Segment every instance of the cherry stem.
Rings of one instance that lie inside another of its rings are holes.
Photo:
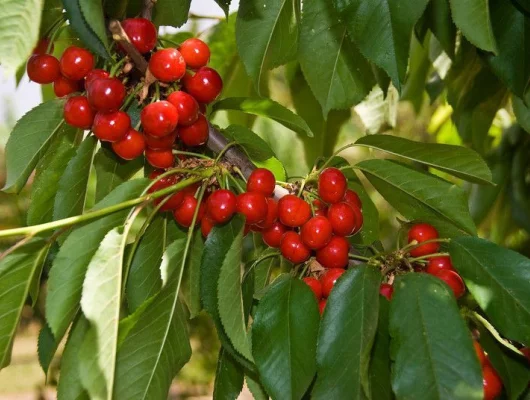
[[[227,151],[232,147],[238,145],[238,143],[234,141],[227,144],[218,154],[215,160],[215,164],[217,164],[226,152]]]
[[[524,356],[517,347],[516,347],[503,338],[501,336],[498,331],[494,328],[492,324],[481,315],[473,310],[470,315],[476,321],[480,322],[498,342],[505,347],[510,350],[521,356]]]
[[[335,157],[340,153],[345,150],[349,148],[353,147],[357,144],[353,143],[348,144],[340,148],[332,154],[332,156],[316,171],[319,172],[326,168],[333,159]]]
[[[302,270],[298,277],[300,279],[302,279],[306,273],[309,267],[309,263],[306,262],[303,269]]]
[[[269,254],[268,254],[261,257],[252,263],[248,270],[246,270],[243,276],[242,281],[244,281],[249,273],[262,262],[266,260],[267,259],[280,256],[280,252],[274,252]]]
[[[214,16],[210,16],[200,15],[193,13],[189,13],[188,16],[189,19],[202,19],[215,20],[222,21],[226,19],[224,17]]]
[[[228,177],[240,192],[240,193],[244,193],[245,191],[236,179],[228,172],[226,172],[225,175],[226,176]]]
[[[206,155],[197,153],[184,151],[178,150],[172,150],[172,153],[178,155],[186,155],[194,157],[203,159],[212,160],[212,158]]]
[[[177,47],[181,46],[180,45],[180,43],[178,43],[163,37],[159,37],[158,40],[161,42],[165,42]]]
[[[349,255],[348,255],[350,259],[353,259],[361,261],[365,261],[367,262],[372,261],[372,258],[362,256],[355,254],[349,253]]]
[[[415,262],[420,261],[427,260],[431,258],[438,257],[448,257],[449,255],[449,253],[443,252],[439,253],[433,253],[426,255],[418,257],[412,258],[408,258],[409,262]]]
[[[440,238],[436,239],[431,239],[424,241],[420,243],[415,240],[412,241],[407,245],[400,249],[404,253],[422,246],[422,245],[432,243],[449,243],[451,239],[445,238]]]

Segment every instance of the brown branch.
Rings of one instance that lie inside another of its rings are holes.
[[[132,43],[118,20],[112,20],[109,24],[109,29],[112,34],[112,38],[122,47],[132,60],[139,71],[145,74],[148,68],[148,64],[144,57],[143,57]]]
[[[152,18],[152,11],[155,4],[157,0],[144,0],[142,10],[140,16],[149,20],[153,19]]]

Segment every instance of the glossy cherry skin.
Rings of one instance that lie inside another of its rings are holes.
[[[246,193],[242,193],[237,196],[237,212],[244,215],[246,218],[246,223],[249,225],[257,224],[265,220],[268,210],[267,200],[263,195],[259,193],[248,192]]]
[[[348,241],[344,238],[339,236],[334,236],[325,247],[322,248],[317,251],[316,256],[317,261],[324,267],[329,269],[332,268],[345,268],[348,264],[349,245]]]
[[[183,57],[189,69],[198,69],[204,66],[208,63],[210,56],[210,50],[207,44],[201,40],[196,38],[191,38],[186,40],[180,45],[179,50]]]
[[[338,202],[340,203],[331,204],[328,209],[327,216],[335,234],[339,236],[349,236],[353,234],[357,225],[356,226],[356,222],[355,213],[352,206],[345,202]]]
[[[144,153],[146,146],[146,142],[144,137],[141,133],[137,131],[132,128],[130,128],[126,134],[122,139],[112,143],[112,147],[115,153],[122,158],[126,160],[131,160],[136,158],[140,156]]]
[[[317,250],[323,247],[328,244],[332,237],[332,226],[329,220],[325,217],[319,216],[315,216],[308,221],[302,226],[301,231],[301,236],[304,243],[308,247],[313,250]]]
[[[412,226],[408,233],[408,241],[409,243],[415,240],[419,243],[421,243],[425,241],[439,238],[438,232],[432,225],[424,223],[420,223]],[[411,250],[409,254],[413,257],[418,257],[430,254],[436,253],[440,248],[440,244],[436,242],[432,242],[420,246]]]
[[[144,132],[148,135],[155,137],[162,137],[171,134],[176,128],[178,121],[178,111],[172,104],[167,101],[158,101],[148,105],[142,109],[140,116],[141,122]]]
[[[288,260],[295,264],[301,263],[309,259],[311,254],[310,250],[302,241],[300,235],[293,231],[287,231],[283,236],[281,240],[280,247],[281,254]]]
[[[90,129],[94,120],[95,113],[91,108],[87,99],[85,96],[74,96],[69,98],[65,104],[64,109],[63,115],[66,122],[70,125],[78,128],[85,129]]]
[[[307,277],[303,278],[303,280],[310,288],[313,292],[317,300],[320,300],[322,297],[322,287],[321,282],[317,279],[313,277]]]
[[[362,203],[360,198],[357,193],[350,189],[347,189],[343,198],[342,201],[356,206],[360,209],[362,210]]]
[[[156,51],[151,57],[149,64],[149,69],[155,78],[163,82],[173,82],[182,78],[186,71],[186,64],[183,57],[177,49],[173,48],[167,48]]]
[[[30,57],[27,64],[27,69],[26,69],[29,79],[37,83],[42,84],[48,84],[53,82],[61,76],[60,69],[59,61],[54,56],[46,54],[39,55],[35,55]]]
[[[217,224],[221,224],[226,222],[230,220],[236,211],[237,201],[236,195],[232,191],[224,189],[219,189],[221,190],[217,190],[210,195],[207,201],[207,213],[210,218],[213,222]]]
[[[319,302],[319,311],[321,316],[324,312],[326,306],[327,300],[328,299],[322,298]]]
[[[488,363],[482,367],[483,379],[483,384],[484,400],[493,400],[497,398],[501,394],[502,390],[502,382],[500,378],[497,373],[489,363]]]
[[[186,74],[183,80],[185,90],[197,100],[198,102],[207,104],[213,101],[218,97],[222,90],[223,85],[221,77],[214,69],[207,67],[201,67],[194,75]]]
[[[94,67],[95,60],[93,55],[88,50],[75,46],[69,46],[63,53],[60,60],[60,66],[62,75],[72,80],[82,80]]]
[[[340,268],[333,268],[328,270],[321,276],[320,280],[322,285],[322,293],[323,297],[328,298],[337,280],[345,271],[344,269]]]
[[[73,81],[69,79],[62,76],[60,76],[53,82],[53,86],[54,94],[58,97],[62,97],[66,96],[75,92],[79,92],[82,87],[81,81]]]
[[[155,192],[170,186],[176,183],[177,181],[176,175],[171,175],[158,179],[158,177],[166,171],[160,170],[153,170],[149,175],[149,180],[154,180],[159,179],[149,188],[148,192],[151,193]]]
[[[487,357],[482,347],[477,340],[473,340],[473,345],[478,359],[481,365],[481,366],[485,365],[488,361]]]
[[[50,42],[50,38],[41,38],[35,47],[32,52],[32,55],[35,55],[46,54]],[[50,50],[50,53],[53,53],[54,47],[53,43]]]
[[[253,170],[248,179],[247,183],[246,188],[248,192],[259,192],[263,194],[267,197],[272,196],[274,192],[276,183],[275,178],[271,171],[267,169],[263,168],[258,168]]]
[[[122,21],[121,24],[124,30],[132,43],[140,53],[144,54],[149,52],[154,49],[157,39],[157,30],[153,23],[147,19],[143,18],[129,18]]]
[[[161,137],[154,137],[147,135],[145,136],[146,141],[146,145],[151,149],[171,149],[176,141],[178,134],[177,128],[173,132],[168,135]]]
[[[177,91],[170,94],[166,99],[177,108],[179,116],[179,126],[187,126],[192,124],[198,119],[199,115],[199,106],[197,102],[194,97],[185,92],[181,91]]]
[[[196,209],[198,205],[198,200],[193,196],[187,193],[184,198],[181,204],[174,212],[174,217],[177,222],[184,227],[190,227],[192,223],[194,214]],[[196,220],[196,224],[199,224],[204,216],[205,212],[204,204],[200,203],[199,208]]]
[[[352,203],[349,203],[353,210],[355,215],[355,223],[356,225],[352,234],[355,234],[360,231],[363,225],[364,220],[363,215],[361,209],[356,205]]]
[[[442,270],[454,270],[451,260],[449,256],[444,256],[440,257],[434,257],[429,259],[425,272],[430,274],[435,275]]]
[[[450,270],[440,270],[435,276],[444,281],[450,287],[454,294],[456,298],[461,297],[465,292],[465,285],[462,279],[459,274],[454,271]]]
[[[110,77],[110,73],[102,69],[92,69],[85,77],[85,87],[88,88],[95,80],[100,79],[105,79]]]
[[[278,219],[285,225],[291,227],[300,227],[310,219],[311,215],[311,209],[308,203],[296,196],[291,194],[289,194],[281,198],[278,203]]]
[[[282,238],[287,229],[284,225],[279,222],[274,222],[271,227],[262,231],[262,238],[265,244],[266,244],[270,247],[275,248],[279,248],[281,243]]]
[[[388,301],[390,301],[392,297],[394,288],[393,287],[392,285],[386,283],[382,283],[380,286],[380,292],[379,290],[380,295],[384,296]]]
[[[260,231],[272,227],[273,223],[277,221],[277,201],[272,198],[266,198],[267,204],[267,214],[264,220],[258,224],[257,229],[258,227]]]
[[[339,202],[343,199],[347,188],[347,181],[343,173],[339,169],[330,167],[323,170],[319,176],[318,181],[318,194],[323,201],[331,204]]]
[[[94,119],[92,130],[96,137],[102,141],[115,142],[124,138],[129,131],[131,122],[128,114],[122,111],[115,111],[111,112],[98,112]]]
[[[215,223],[210,219],[208,215],[206,215],[202,218],[201,223],[201,232],[204,238],[206,238],[209,234],[215,225]]]
[[[87,96],[90,103],[93,108],[98,111],[115,111],[119,109],[123,103],[126,93],[125,87],[119,79],[115,78],[99,78],[91,81],[87,86]]]
[[[199,115],[198,119],[192,124],[188,126],[183,126],[178,128],[179,136],[183,143],[188,147],[194,147],[202,145],[206,143],[209,136],[209,132],[208,123],[204,115],[200,114]]]
[[[145,152],[145,156],[149,164],[156,168],[166,169],[172,167],[174,164],[175,159],[171,149],[165,149],[157,150],[146,148]]]

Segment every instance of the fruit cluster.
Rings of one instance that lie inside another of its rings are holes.
[[[38,45],[27,64],[27,74],[32,81],[42,84],[52,83],[57,97],[69,96],[64,106],[64,120],[72,126],[91,131],[101,141],[110,142],[115,153],[124,159],[130,160],[145,154],[146,159],[153,167],[163,169],[173,167],[175,160],[173,149],[179,143],[186,147],[196,147],[207,143],[209,129],[207,120],[204,114],[207,104],[215,100],[222,90],[222,79],[215,70],[206,66],[210,57],[209,47],[197,38],[186,39],[178,48],[155,48],[157,41],[157,30],[149,20],[142,18],[133,18],[122,21],[122,26],[130,41],[139,52],[150,60],[148,74],[153,77],[155,90],[146,79],[139,79],[127,65],[122,49],[118,46],[118,61],[107,70],[103,68],[94,68],[100,63],[88,50],[75,46],[67,47],[59,60],[50,54],[53,44],[45,40]],[[149,103],[141,109],[139,125],[133,127],[127,110],[133,98],[143,89],[150,90]]]
[[[491,364],[488,357],[478,342],[475,339],[473,342],[476,353],[482,368],[483,382],[484,400],[493,400],[497,398],[501,394],[502,390],[502,382],[499,376]]]

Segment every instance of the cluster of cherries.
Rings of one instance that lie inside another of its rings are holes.
[[[140,53],[149,58],[149,72],[157,81],[158,88],[164,89],[162,96],[154,96],[153,101],[143,108],[140,115],[141,129],[131,126],[131,118],[126,111],[131,99],[146,82],[137,82],[128,75],[128,69],[113,68],[109,71],[96,67],[96,58],[88,50],[75,46],[68,47],[59,60],[46,52],[51,48],[46,38],[37,47],[27,63],[27,74],[32,81],[42,84],[52,83],[57,97],[69,96],[64,106],[64,120],[72,126],[92,131],[99,140],[111,143],[114,153],[129,161],[145,153],[146,160],[154,167],[164,169],[172,167],[176,161],[172,149],[180,141],[185,147],[196,147],[205,144],[208,138],[208,122],[203,114],[207,104],[215,100],[222,90],[222,79],[215,70],[206,66],[210,57],[209,46],[197,38],[186,39],[178,48],[155,49],[157,38],[156,28],[149,20],[142,18],[132,18],[122,21],[122,26],[131,42]]]

